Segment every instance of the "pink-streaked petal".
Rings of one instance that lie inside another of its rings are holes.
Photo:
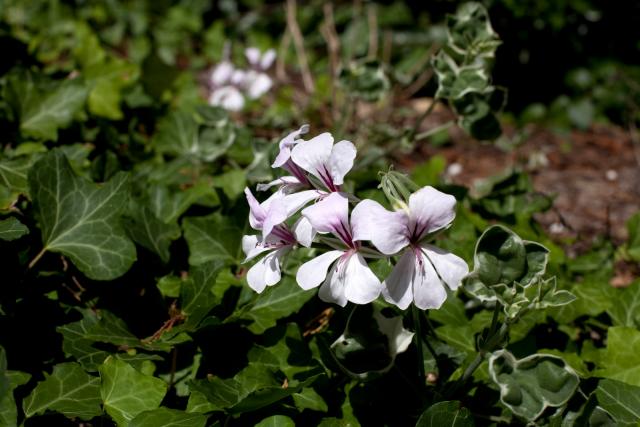
[[[276,58],[276,53],[275,49],[269,49],[263,53],[259,66],[262,70],[266,70],[271,67]]]
[[[266,212],[251,192],[249,188],[245,188],[244,192],[250,209],[249,216],[249,221],[252,228],[258,230],[262,229],[262,225],[264,220],[266,216]]]
[[[293,233],[297,242],[301,245],[306,247],[310,247],[316,233],[311,224],[305,217],[301,217],[294,225],[292,228]]]
[[[332,180],[335,185],[343,185],[345,175],[350,171],[353,166],[354,160],[356,156],[356,148],[352,142],[344,140],[335,144],[332,149],[328,163],[328,167]]]
[[[251,235],[245,235],[242,239],[242,248],[244,253],[246,257],[244,263],[249,261],[257,256],[262,253],[273,249],[274,248],[265,247],[262,243],[263,240],[261,236]]]
[[[334,140],[330,133],[325,132],[307,141],[300,141],[291,151],[291,159],[300,167],[323,181],[330,177],[325,176],[329,171],[325,169],[331,155]]]
[[[261,183],[257,184],[256,189],[258,191],[265,191],[274,186],[279,186],[281,187],[298,185],[302,183],[294,176],[283,176],[267,183]]]
[[[294,214],[308,203],[321,197],[323,193],[316,190],[306,190],[286,195],[283,200],[286,207],[286,211],[288,216],[290,216]]]
[[[416,260],[412,250],[407,250],[401,257],[390,274],[383,283],[382,294],[386,301],[397,306],[403,310],[407,309],[413,300],[412,284],[415,271]]]
[[[354,253],[345,261],[344,272],[344,288],[345,296],[347,300],[357,304],[368,304],[377,298],[380,294],[382,287],[381,282],[368,266],[363,257],[358,253]]]
[[[424,230],[420,235],[421,238],[427,233],[431,233],[449,225],[455,217],[455,208],[456,200],[454,196],[441,192],[430,186],[427,186],[412,194],[409,199],[409,205],[410,217],[412,224],[416,224],[418,230]]]
[[[415,259],[415,271],[412,285],[413,287],[413,299],[416,307],[423,310],[430,309],[436,309],[440,308],[446,299],[447,295],[445,287],[428,259],[421,253]]]
[[[270,204],[265,218],[262,225],[263,238],[267,238],[275,226],[280,224],[287,220],[288,216],[285,204],[283,198],[279,198]]]
[[[367,199],[358,203],[351,213],[351,225],[353,233],[353,240],[369,240],[382,253],[388,255],[395,254],[403,248],[409,243],[408,234],[408,215],[403,211],[389,211],[377,202],[372,200]]]
[[[252,289],[260,294],[267,286],[272,286],[279,282],[281,278],[280,263],[280,259],[289,248],[282,248],[268,254],[257,262],[254,266],[250,268],[247,274],[247,282]]]
[[[302,215],[308,219],[313,227],[320,232],[331,232],[337,235],[343,234],[343,229],[349,227],[348,216],[348,199],[340,193],[332,193],[312,206],[306,208],[302,211]]]
[[[422,247],[425,253],[437,271],[438,274],[451,290],[455,290],[459,287],[462,280],[469,272],[468,264],[461,258],[452,253],[443,250],[433,245],[424,244]]]
[[[248,61],[251,65],[259,65],[259,64],[261,57],[261,53],[259,49],[255,47],[249,47],[245,49],[245,55]]]
[[[345,253],[342,251],[335,250],[324,253],[300,266],[296,274],[296,279],[298,284],[302,289],[307,290],[317,287],[324,282],[329,268],[334,261]]]
[[[234,66],[228,61],[223,61],[218,64],[213,70],[210,75],[210,81],[213,86],[218,87],[223,85],[227,83],[231,76],[234,70]]]
[[[297,130],[290,133],[282,139],[279,143],[280,152],[277,156],[272,165],[273,168],[282,167],[289,159],[291,155],[291,148],[298,142],[297,139],[300,135],[308,133],[309,128],[309,124],[304,124]]]

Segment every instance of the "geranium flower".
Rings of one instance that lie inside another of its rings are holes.
[[[246,73],[244,84],[247,92],[247,96],[251,99],[256,99],[260,97],[270,89],[273,85],[272,79],[264,71],[271,67],[276,57],[276,53],[274,49],[269,49],[262,54],[259,49],[254,47],[250,47],[245,50],[245,55],[251,67]]]
[[[314,229],[321,233],[330,233],[337,237],[343,249],[329,251],[303,264],[298,270],[296,277],[298,284],[306,290],[322,285],[319,290],[319,296],[322,300],[344,306],[349,301],[359,304],[366,304],[376,299],[381,291],[381,282],[369,268],[360,251],[360,244],[352,238],[352,227],[357,227],[360,217],[352,212],[350,224],[348,216],[348,199],[340,193],[331,193],[315,205],[305,208],[302,212],[303,217],[307,218]]]
[[[281,270],[280,266],[282,257],[298,244],[308,247],[313,239],[314,232],[308,220],[302,218],[297,221],[292,230],[283,224],[275,225],[266,237],[254,235],[245,235],[242,239],[242,247],[246,256],[245,263],[266,252],[265,256],[252,266],[247,273],[247,282],[252,289],[260,293],[268,286],[273,286],[281,280]]]
[[[449,226],[455,217],[455,198],[428,186],[410,195],[408,207],[394,212],[387,210],[375,201],[365,200],[358,204],[353,212],[360,220],[352,238],[358,240],[369,240],[383,254],[392,255],[405,250],[389,276],[383,283],[382,294],[386,301],[405,310],[412,302],[420,309],[438,309],[446,299],[447,294],[444,284],[453,290],[457,289],[462,279],[468,272],[468,266],[465,261],[453,254],[425,242],[435,233]]]
[[[304,171],[296,164],[291,159],[291,149],[297,144],[302,141],[299,136],[307,133],[310,125],[304,124],[297,130],[290,133],[279,142],[279,148],[280,150],[273,163],[271,168],[282,168],[292,174],[292,176],[285,176],[266,184],[258,185],[258,190],[264,190],[274,185],[284,184],[295,185],[297,184],[310,187],[311,185],[306,176]]]
[[[340,186],[344,181],[344,177],[352,167],[357,151],[355,147],[351,142],[344,140],[339,142],[334,145],[334,139],[330,133],[323,133],[307,141],[303,140],[297,143],[291,150],[291,159],[298,166],[319,180],[320,185],[330,192],[340,191]]]

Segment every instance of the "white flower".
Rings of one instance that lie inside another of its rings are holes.
[[[210,75],[210,82],[213,87],[220,87],[226,85],[230,80],[233,73],[235,69],[233,65],[228,61],[222,61],[213,69]]]
[[[352,167],[356,154],[356,148],[351,142],[344,140],[339,142],[334,145],[334,139],[330,133],[323,133],[307,141],[302,140],[295,145],[291,150],[291,158],[295,164],[317,178],[322,186],[329,192],[340,191],[340,186],[344,181],[344,177]]]
[[[228,85],[230,86],[223,86],[212,91],[209,98],[209,104],[213,106],[218,106],[230,111],[240,111],[244,106],[245,102],[244,97],[240,91],[236,87]]]
[[[357,205],[352,215],[357,215],[360,219],[352,237],[356,240],[369,240],[383,254],[392,255],[406,248],[390,275],[383,283],[382,294],[386,301],[404,310],[413,302],[419,309],[430,309],[439,308],[446,299],[447,294],[443,283],[453,290],[457,289],[462,279],[468,272],[468,265],[459,257],[425,242],[433,233],[450,225],[455,216],[455,198],[430,187],[425,187],[411,195],[407,209],[392,212],[387,210],[375,201],[365,200]]]
[[[276,51],[273,49],[269,49],[263,53],[256,47],[250,47],[245,50],[245,55],[248,61],[252,67],[261,70],[266,70],[271,67],[276,57]]]
[[[244,76],[243,85],[247,93],[247,96],[251,99],[258,99],[263,95],[270,90],[273,85],[272,79],[266,74],[262,72],[257,72],[253,70],[248,70]]]
[[[278,283],[281,278],[281,272],[280,265],[282,257],[293,248],[297,244],[309,247],[315,233],[307,219],[301,218],[294,226],[292,230],[281,224],[274,227],[265,239],[261,236],[251,235],[242,236],[242,247],[246,256],[245,263],[266,252],[266,255],[252,266],[247,273],[247,281],[250,287],[260,294],[267,286],[272,286]]]
[[[344,306],[350,301],[357,304],[366,304],[376,299],[381,291],[381,282],[368,267],[363,257],[359,252],[360,246],[352,237],[352,227],[358,225],[359,217],[354,212],[351,216],[351,224],[348,217],[348,199],[340,193],[331,193],[319,202],[303,210],[302,214],[319,233],[330,233],[337,237],[345,248],[341,250],[333,250],[325,253],[307,262],[300,267],[297,273],[296,278],[299,285],[306,290],[314,288],[320,285],[319,296],[322,300]]]

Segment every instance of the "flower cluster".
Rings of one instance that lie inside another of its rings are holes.
[[[301,138],[309,130],[306,124],[280,141],[280,151],[271,167],[284,169],[288,174],[269,183],[258,185],[258,190],[277,189],[265,202],[259,203],[249,189],[245,190],[250,209],[250,226],[262,234],[244,236],[242,244],[247,261],[262,256],[248,272],[247,282],[257,293],[279,282],[281,261],[288,252],[300,246],[316,248],[317,256],[299,267],[296,276],[297,284],[305,290],[319,287],[319,296],[322,300],[344,306],[349,302],[366,305],[382,295],[386,301],[404,310],[412,303],[420,309],[439,308],[447,297],[445,286],[454,291],[468,272],[468,267],[464,260],[429,243],[434,234],[448,227],[455,217],[455,198],[428,186],[407,195],[406,200],[394,200],[395,211],[388,210],[379,203],[369,199],[361,200],[343,190],[344,177],[353,166],[357,151],[353,143],[344,140],[335,143],[331,133],[323,133],[307,140]],[[382,282],[369,267],[366,259],[381,259],[397,260],[391,274]]]
[[[250,47],[245,50],[245,55],[249,64],[249,69],[236,68],[230,61],[225,60],[217,64],[212,70],[209,77],[209,86],[210,90],[209,105],[218,106],[230,111],[240,111],[244,106],[246,97],[253,99],[259,98],[272,87],[273,81],[266,72],[271,67],[276,57],[275,49],[270,49],[262,53],[258,48]]]

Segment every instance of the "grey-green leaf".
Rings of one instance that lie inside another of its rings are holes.
[[[468,409],[461,407],[460,402],[456,401],[443,401],[430,406],[427,410],[422,413],[416,424],[416,427],[472,427],[475,425],[471,414]]]
[[[34,201],[38,221],[42,232],[43,250],[61,253],[69,257],[73,262],[87,277],[97,280],[110,280],[120,276],[128,270],[136,258],[135,246],[127,236],[120,222],[120,217],[129,196],[129,185],[128,176],[124,173],[119,173],[104,185],[97,185],[77,176],[73,171],[67,159],[61,151],[53,150],[35,163],[29,175],[29,183],[31,195]]]
[[[30,417],[43,413],[47,410],[57,411],[70,418],[77,417],[86,421],[102,414],[100,394],[100,379],[87,374],[78,363],[73,362],[55,365],[53,373],[40,383],[23,402],[23,407],[26,417]]]
[[[559,357],[547,354],[535,354],[518,360],[509,352],[505,350],[500,350],[493,353],[489,360],[489,370],[492,380],[499,386],[501,401],[515,414],[527,420],[532,421],[539,417],[547,407],[557,407],[566,403],[572,396],[577,388],[579,381],[578,375]]]
[[[29,229],[17,219],[15,217],[11,217],[0,221],[0,240],[11,241],[19,238],[29,233]]]
[[[119,427],[125,427],[140,413],[158,408],[167,391],[167,384],[158,378],[146,375],[136,370],[128,364],[115,358],[110,357],[99,367],[100,375],[102,382],[100,388],[100,394],[106,411],[114,420]]]
[[[190,413],[174,409],[159,407],[161,408],[143,412],[138,415],[129,423],[127,427],[156,427],[160,426],[165,427],[204,427],[207,420],[207,416],[197,413]]]

